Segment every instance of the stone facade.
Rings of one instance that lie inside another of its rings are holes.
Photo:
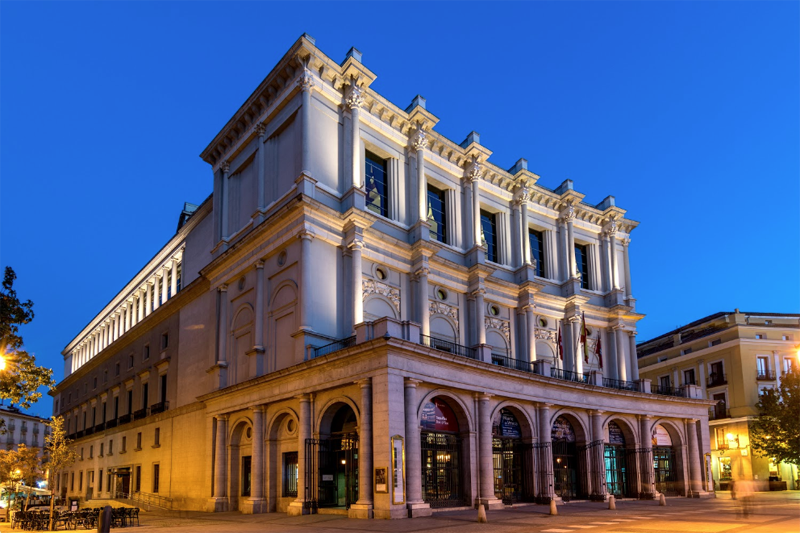
[[[44,448],[45,442],[45,436],[49,434],[48,420],[35,416],[22,413],[17,407],[0,407],[0,421],[2,421],[2,428],[0,431],[0,445],[4,445],[4,449],[10,450],[17,449],[19,444],[24,444],[28,447]]]
[[[749,423],[758,413],[756,404],[763,390],[777,388],[783,375],[797,367],[800,344],[800,314],[762,313],[736,311],[716,313],[638,345],[638,354],[642,376],[651,380],[654,386],[677,389],[690,385],[699,385],[704,397],[715,402],[709,411],[711,453],[708,457],[716,489],[728,490],[732,479],[753,480],[763,490],[779,487],[797,490],[798,486],[798,467],[784,463],[774,464],[767,458],[757,456],[750,447]]]
[[[369,88],[375,77],[353,48],[341,64],[331,60],[305,34],[296,42],[201,155],[212,166],[214,193],[188,217],[170,242],[64,350],[66,376],[55,392],[55,412],[66,415],[78,447],[94,451],[75,467],[85,472],[94,493],[159,492],[177,508],[306,514],[330,507],[357,517],[396,518],[429,514],[436,507],[584,498],[604,499],[609,492],[630,497],[653,497],[658,490],[696,496],[707,493],[702,458],[708,447],[708,402],[690,387],[683,397],[652,394],[649,381],[639,379],[635,345],[636,321],[627,250],[635,223],[609,197],[593,206],[567,180],[554,190],[542,186],[523,158],[506,170],[495,165],[474,131],[460,145],[433,131],[438,120],[419,96],[404,110]],[[83,345],[100,334],[100,348],[74,362]],[[61,490],[86,496],[89,489],[64,478]],[[669,444],[653,449],[653,434],[660,431]],[[654,456],[662,453],[664,468],[654,469]]]

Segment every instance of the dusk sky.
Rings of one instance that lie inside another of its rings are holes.
[[[545,187],[553,188],[569,178],[592,205],[610,194],[639,226],[631,236],[632,287],[638,310],[648,316],[638,324],[640,342],[717,311],[800,312],[800,4],[793,2],[388,3],[78,2],[0,2],[0,265],[16,269],[18,295],[34,302],[35,320],[21,329],[28,350],[63,379],[63,348],[174,234],[184,201],[200,204],[212,191],[212,169],[197,156],[303,32],[310,34],[323,52],[340,62],[352,45],[363,53],[363,63],[378,76],[372,88],[403,109],[420,93],[440,122],[435,129],[458,143],[475,129],[495,164],[507,169],[523,156]],[[32,412],[49,417],[53,402],[45,395]]]

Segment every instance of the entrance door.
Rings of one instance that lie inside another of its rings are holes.
[[[461,439],[452,434],[432,432],[422,432],[421,436],[422,474],[422,491],[423,501],[428,502],[432,508],[461,506],[464,502],[461,492],[461,482],[460,457]]]
[[[553,442],[554,491],[556,495],[561,497],[565,502],[578,497],[577,454],[577,447],[575,442],[569,442],[563,438]]]
[[[608,494],[618,497],[629,496],[629,491],[627,481],[626,453],[623,447],[618,445],[606,445],[604,458],[606,473],[606,486]]]
[[[672,447],[653,447],[656,490],[667,495],[678,495],[677,479],[674,455]]]
[[[316,452],[319,476],[316,502],[318,507],[343,507],[349,509],[350,505],[356,502],[358,498],[358,434],[346,434],[316,441],[308,440]]]
[[[493,447],[494,489],[496,499],[501,499],[505,504],[509,505],[522,500],[527,493],[523,468],[523,464],[527,450],[523,444],[520,425],[513,412],[507,409],[501,409],[496,415],[492,423]]]
[[[127,498],[130,494],[130,470],[127,468],[123,469],[118,469],[117,474],[117,493],[121,493],[127,496],[123,496]]]

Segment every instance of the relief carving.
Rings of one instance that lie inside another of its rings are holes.
[[[399,315],[400,311],[400,290],[387,284],[371,279],[362,279],[362,297],[365,301],[370,294],[375,294],[383,296],[389,300],[393,304]]]
[[[556,332],[547,330],[546,329],[536,328],[535,333],[535,338],[541,340],[548,340],[556,343]]]
[[[510,326],[508,321],[493,317],[487,316],[485,318],[485,328],[488,329],[490,328],[500,330],[505,336],[507,341],[510,341]]]
[[[429,312],[431,316],[437,314],[446,316],[452,319],[458,327],[458,311],[456,307],[443,303],[439,301],[431,301],[429,307]]]

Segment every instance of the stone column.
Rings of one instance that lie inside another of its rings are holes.
[[[218,336],[219,340],[218,355],[218,363],[225,363],[227,359],[228,322],[228,308],[227,285],[222,284],[218,289],[219,295],[219,327]]]
[[[419,420],[417,410],[417,387],[420,381],[412,378],[406,378],[404,384],[406,457],[406,486],[407,504],[410,510],[415,505],[423,504],[421,488],[422,483],[421,476],[421,449]]]
[[[479,422],[479,436],[478,440],[479,446],[480,498],[479,504],[489,506],[498,501],[495,495],[494,490],[493,450],[492,445],[492,424],[489,400],[492,395],[486,393],[478,394]]]
[[[611,271],[610,272],[611,290],[615,290],[619,289],[619,281],[616,248],[616,237],[617,227],[616,222],[612,220],[607,226],[606,232],[608,239],[609,246],[608,247],[610,258]]]
[[[643,458],[637,468],[640,473],[641,492],[649,494],[655,494],[655,481],[654,464],[652,448],[652,431],[651,426],[652,420],[650,416],[644,415],[639,415],[641,440],[640,445],[643,450]]]
[[[228,187],[230,165],[228,161],[223,161],[220,167],[222,171],[222,183],[221,216],[221,227],[222,239],[220,240],[227,241],[228,239],[228,228],[229,198]]]
[[[605,432],[604,434],[602,415],[605,411],[597,410],[591,410],[590,413],[592,425],[592,441],[605,441]]]
[[[628,337],[629,345],[629,358],[630,362],[629,371],[631,377],[630,380],[635,381],[639,380],[638,358],[636,346],[636,333],[637,332],[633,331],[628,332],[629,338]]]
[[[301,119],[302,125],[301,171],[311,177],[311,159],[310,155],[311,151],[310,135],[311,131],[311,99],[314,86],[314,81],[310,71],[305,68],[302,75],[298,80],[298,85],[301,89],[302,97]]]
[[[370,518],[372,514],[373,502],[373,483],[372,416],[372,386],[371,377],[357,381],[361,389],[361,405],[360,422],[358,430],[359,436],[358,452],[359,484],[359,498],[355,505],[350,507],[355,511],[359,518]]]
[[[573,222],[575,218],[574,206],[570,205],[564,210],[563,218],[565,222],[567,230],[567,255],[569,279],[575,278],[577,275],[574,237]]]
[[[532,260],[528,223],[528,207],[529,191],[524,188],[520,198],[521,218],[521,233],[523,258],[521,262],[522,265],[531,264]]]
[[[362,276],[362,250],[364,246],[363,240],[358,236],[347,246],[351,249],[352,279],[352,288],[353,294],[351,295],[353,304],[353,327],[363,322],[363,299]]]
[[[260,260],[256,262],[256,294],[255,311],[254,340],[256,349],[264,349],[263,335],[264,313],[264,261]]]
[[[130,329],[131,325],[131,317],[132,301],[128,300],[124,311],[125,315],[124,332],[126,332]]]
[[[629,256],[629,249],[630,239],[626,238],[622,240],[623,250],[623,262],[625,287],[625,291],[626,299],[632,298],[631,277],[630,271]]]
[[[153,288],[152,283],[148,280],[146,283],[146,292],[145,313],[147,317],[153,310],[152,300],[153,302]]]
[[[257,148],[257,207],[260,212],[266,207],[266,161],[265,163],[266,152],[264,144],[266,139],[266,127],[263,122],[259,122],[255,128]],[[303,146],[306,146],[304,141]]]
[[[426,134],[419,124],[411,142],[413,148],[416,152],[416,163],[418,190],[418,202],[419,216],[418,220],[423,221],[427,221],[427,182],[425,174],[425,161],[424,163],[425,150],[428,142]]]
[[[142,321],[145,317],[144,308],[144,290],[145,289],[141,288],[136,291],[137,297],[137,323]]]
[[[477,247],[482,245],[481,234],[480,205],[479,183],[481,172],[481,167],[475,160],[467,170],[467,182],[471,184],[472,196],[472,208],[473,234],[474,243]]]
[[[601,496],[605,496],[607,492],[606,487],[606,479],[604,455],[604,447],[605,435],[603,427],[603,417],[604,411],[598,410],[591,410],[589,413],[591,418],[592,430],[592,442],[601,442],[591,449],[596,450],[594,455],[588,459],[594,462],[595,475],[591,481],[594,493]]]
[[[161,296],[162,304],[166,304],[168,298],[168,288],[169,268],[165,265],[162,269],[162,292]]]
[[[477,338],[477,344],[481,345],[486,344],[485,313],[485,309],[484,299],[485,289],[479,288],[472,292],[472,294],[475,300],[475,314],[474,327],[476,328]]]
[[[574,356],[573,363],[573,370],[579,374],[583,373],[584,356],[583,352],[583,348],[580,343],[581,335],[581,322],[580,317],[576,316],[571,318],[572,330],[572,334],[571,343]]]
[[[531,363],[537,361],[536,344],[536,338],[535,334],[536,328],[535,317],[533,311],[533,305],[529,305],[524,307],[525,313],[525,323],[527,327],[527,332],[526,330],[528,346],[527,345],[528,353],[528,359]]]
[[[266,500],[264,496],[265,447],[264,436],[264,419],[265,407],[260,405],[253,408],[253,440],[252,463],[252,473],[251,496],[249,500],[249,510],[253,513],[261,513],[266,512]]]
[[[700,450],[698,445],[697,428],[697,419],[687,419],[686,423],[686,427],[688,439],[688,451],[689,473],[690,477],[689,484],[689,496],[699,493],[702,489],[702,465],[700,459]]]
[[[300,266],[301,284],[300,322],[301,330],[313,330],[311,315],[311,307],[312,303],[311,292],[311,243],[315,235],[312,231],[307,229],[298,234],[301,241],[301,262]]]
[[[548,446],[540,450],[539,457],[534,458],[541,463],[539,467],[541,471],[546,472],[543,478],[548,480],[549,486],[545,487],[540,487],[538,496],[550,497],[554,497],[552,449]],[[551,445],[552,441],[552,426],[550,422],[550,404],[543,403],[537,405],[538,411],[538,442],[543,445]]]
[[[171,297],[175,297],[177,293],[178,289],[177,281],[178,277],[178,261],[176,257],[171,260],[171,288],[170,286],[171,292]]]
[[[226,439],[228,414],[217,415],[217,423],[215,443],[214,482],[214,497],[217,501],[219,506],[220,500],[226,499],[227,471],[227,444]],[[218,507],[216,510],[223,510]]]
[[[618,325],[613,328],[615,331],[616,358],[619,377],[618,379],[624,381],[629,381],[631,376],[629,370],[625,347],[627,343],[625,339],[625,332],[622,326]]]
[[[298,442],[298,490],[297,499],[290,504],[286,514],[293,516],[307,514],[309,510],[305,508],[307,483],[306,460],[306,440],[312,436],[311,419],[310,398],[308,394],[303,394],[295,398],[299,400]]]
[[[428,336],[430,335],[430,307],[428,295],[429,288],[428,279],[429,269],[423,267],[416,271],[418,291],[417,298],[418,311],[417,313],[420,321],[422,334]]]
[[[157,273],[153,275],[153,312],[160,306],[159,299],[159,294],[160,290],[159,285],[159,277]]]
[[[363,177],[360,168],[361,153],[360,140],[360,107],[364,104],[363,90],[352,80],[345,102],[351,111],[351,146],[352,150],[351,185],[354,189],[363,187]]]

